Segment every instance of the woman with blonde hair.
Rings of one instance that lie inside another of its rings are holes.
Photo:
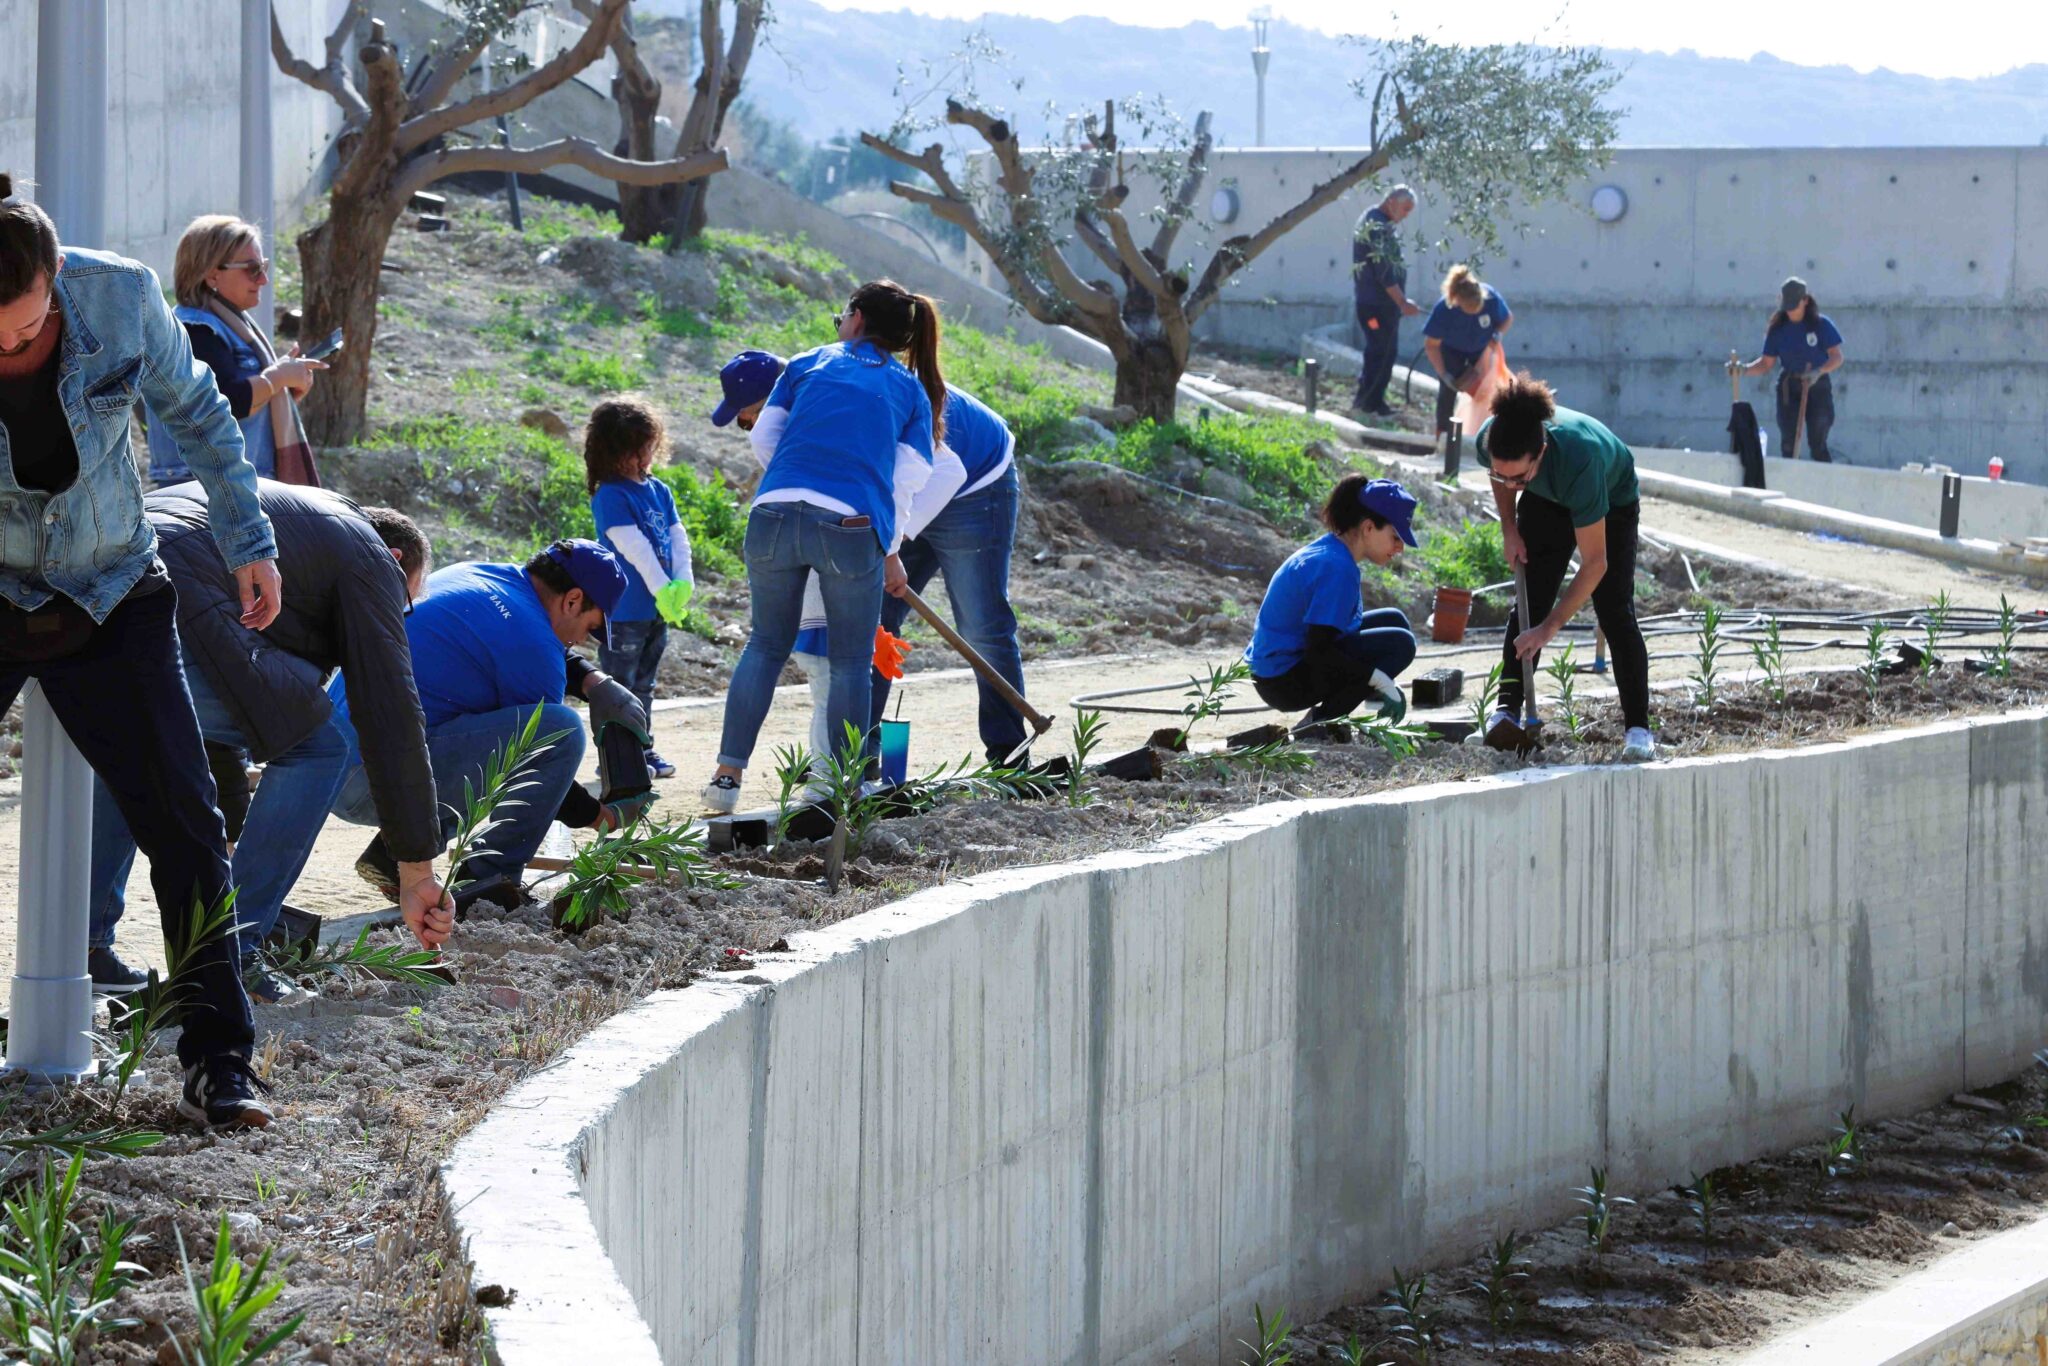
[[[1483,421],[1489,410],[1492,389],[1507,376],[1502,337],[1512,324],[1512,313],[1505,298],[1491,286],[1484,284],[1468,264],[1452,266],[1442,283],[1441,294],[1424,327],[1426,354],[1439,379],[1436,407],[1436,432],[1440,437],[1447,433],[1461,392],[1470,398],[1467,426]]]
[[[296,348],[282,357],[252,315],[270,275],[270,263],[264,256],[258,227],[226,215],[205,215],[194,220],[181,236],[174,260],[175,317],[185,326],[195,357],[209,367],[243,434],[245,453],[259,476],[317,487],[319,480],[294,400],[306,394],[323,362],[299,358]],[[152,413],[147,430],[151,478],[158,487],[192,478],[167,427]]]

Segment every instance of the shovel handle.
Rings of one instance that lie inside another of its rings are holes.
[[[979,652],[933,610],[915,590],[905,587],[903,594],[904,599],[928,625],[959,653],[981,679],[986,682],[1028,721],[1039,735],[1046,733],[1053,724],[1051,718],[1037,711],[1010,682],[994,669]]]
[[[1729,355],[1728,370],[1731,383],[1731,402],[1740,402],[1741,396],[1741,371],[1738,352],[1731,350]]]

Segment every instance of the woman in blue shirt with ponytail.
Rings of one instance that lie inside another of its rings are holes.
[[[717,769],[703,792],[704,805],[716,813],[736,810],[741,780],[800,626],[805,579],[815,570],[825,603],[830,666],[829,729],[835,746],[843,744],[848,725],[864,735],[871,704],[870,670],[884,592],[900,594],[908,579],[897,554],[903,525],[924,520],[927,505],[942,506],[959,488],[965,473],[957,460],[934,472],[947,395],[939,364],[940,321],[933,301],[886,279],[861,285],[835,320],[839,341],[792,358],[755,421],[750,437],[763,467],[743,544],[751,599],[751,634],[729,687]]]

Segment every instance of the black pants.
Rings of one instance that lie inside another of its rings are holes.
[[[1253,679],[1255,691],[1267,705],[1282,712],[1311,707],[1310,720],[1319,721],[1351,715],[1372,693],[1370,680],[1375,670],[1393,679],[1408,668],[1416,656],[1417,643],[1405,615],[1396,608],[1384,608],[1366,612],[1358,630],[1322,645],[1311,645],[1305,656],[1284,674]]]
[[[1835,417],[1830,376],[1822,376],[1810,385],[1807,396],[1805,432],[1805,445],[1810,459],[1821,462],[1832,462],[1827,442]],[[1800,404],[1799,377],[1780,371],[1776,392],[1777,422],[1781,439],[1780,455],[1792,456]]]
[[[1386,393],[1398,356],[1401,315],[1399,309],[1391,306],[1381,307],[1362,301],[1356,307],[1357,320],[1363,336],[1363,361],[1353,406],[1371,412],[1389,408]]]
[[[1442,362],[1450,377],[1450,383],[1439,382],[1435,410],[1436,432],[1440,435],[1447,433],[1453,416],[1458,395],[1457,384],[1467,376],[1479,359],[1479,355],[1460,352],[1446,347],[1441,349]]]
[[[159,569],[121,602],[76,653],[54,661],[0,666],[0,710],[13,701],[28,678],[39,679],[54,713],[81,754],[104,782],[147,858],[166,943],[183,942],[196,900],[213,907],[230,886],[230,868],[209,765],[182,668],[177,632],[175,591]],[[231,1051],[247,1055],[255,1037],[250,1007],[239,976],[234,935],[219,935],[200,949],[186,969],[178,1055],[183,1065]]]
[[[1639,520],[1639,502],[1611,508],[1606,519],[1607,570],[1591,595],[1596,619],[1605,635],[1626,726],[1633,728],[1648,727],[1647,647],[1635,616],[1633,601]],[[1517,502],[1517,524],[1529,557],[1526,570],[1531,615],[1540,622],[1557,602],[1577,540],[1570,513],[1560,505],[1524,491]],[[1499,707],[1520,716],[1524,699],[1523,679],[1514,650],[1514,639],[1525,628],[1511,610],[1505,638]],[[1531,660],[1532,672],[1541,661]]]

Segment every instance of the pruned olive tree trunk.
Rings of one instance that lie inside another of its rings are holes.
[[[1216,246],[1199,273],[1173,259],[1175,237],[1192,214],[1211,152],[1210,115],[1199,115],[1183,147],[1131,150],[1118,144],[1116,101],[1081,120],[1078,141],[1026,152],[1009,120],[969,99],[947,99],[943,123],[975,133],[992,155],[994,185],[984,192],[962,187],[936,142],[915,153],[892,138],[864,132],[863,143],[924,176],[924,183],[892,182],[891,192],[962,228],[990,258],[1018,306],[1043,323],[1068,325],[1104,343],[1114,357],[1116,400],[1159,422],[1172,419],[1196,324],[1242,270],[1307,219],[1393,166],[1434,186],[1448,202],[1443,227],[1495,245],[1499,226],[1543,200],[1560,194],[1607,159],[1619,113],[1602,105],[1617,76],[1591,50],[1513,45],[1453,47],[1418,39],[1363,44],[1379,70],[1352,84],[1369,109],[1364,153],[1254,231],[1230,236]],[[1133,168],[1166,190],[1150,243],[1140,245],[1126,210]],[[1131,101],[1129,114],[1155,122]],[[1075,260],[1101,267],[1083,275]]]
[[[721,137],[728,112],[737,100],[767,9],[765,0],[736,0],[730,42],[724,36],[722,0],[701,0],[697,30],[702,60],[688,111],[682,121],[672,155],[677,158],[711,151]],[[621,239],[643,244],[659,234],[668,233],[671,251],[687,239],[701,235],[705,225],[705,180],[644,185],[619,183]],[[655,156],[656,120],[664,86],[642,59],[629,20],[615,29],[610,43],[617,69],[612,91],[620,113],[621,130],[616,149],[621,156],[643,161]],[[576,0],[578,11],[590,18],[599,8],[598,0]]]
[[[603,0],[593,6],[590,26],[577,42],[517,80],[459,101],[454,93],[496,35],[522,8],[518,0],[474,5],[469,24],[427,64],[409,92],[381,21],[371,20],[357,54],[364,77],[359,87],[345,60],[350,37],[364,24],[363,0],[352,0],[325,42],[325,62],[317,67],[293,54],[272,11],[272,49],[281,71],[334,98],[344,113],[336,174],[328,194],[328,217],[298,237],[304,292],[304,335],[317,337],[340,326],[348,344],[300,405],[310,438],[321,445],[351,442],[364,431],[380,272],[389,238],[415,193],[447,176],[471,172],[531,172],[569,164],[624,183],[661,184],[693,181],[725,168],[723,152],[703,152],[664,161],[624,159],[579,138],[565,138],[522,150],[463,140],[463,130],[522,108],[599,59],[622,20],[627,0]]]

